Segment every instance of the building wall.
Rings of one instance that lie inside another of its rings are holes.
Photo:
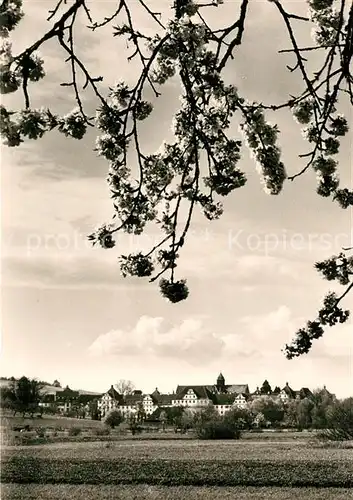
[[[180,399],[174,399],[169,403],[164,404],[155,402],[151,395],[145,395],[141,397],[141,402],[146,415],[150,415],[159,407],[181,406],[181,407],[200,410],[210,405],[214,406],[219,415],[223,415],[232,408],[247,409],[253,400],[260,399],[265,396],[254,394],[246,396],[238,394],[232,404],[214,405],[211,399],[205,398],[199,398],[193,390],[189,389],[185,395]],[[132,414],[136,414],[138,410],[137,404],[119,405],[119,402],[112,398],[109,394],[105,394],[98,402],[98,408],[101,412],[103,416],[113,409],[118,409],[125,418]],[[292,399],[283,389],[278,395],[269,395],[276,401],[285,403]]]

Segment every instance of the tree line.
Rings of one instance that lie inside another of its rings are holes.
[[[297,399],[284,403],[265,395],[251,402],[247,408],[233,408],[220,415],[212,405],[204,409],[187,408],[181,406],[158,408],[151,416],[147,416],[141,404],[135,414],[125,416],[117,409],[110,411],[105,418],[105,424],[113,428],[117,427],[124,422],[128,425],[133,434],[143,430],[149,421],[160,424],[163,430],[167,427],[173,427],[175,432],[180,432],[184,433],[192,429],[200,439],[215,439],[238,438],[243,431],[260,431],[266,429],[291,429],[299,431],[306,430],[318,430],[321,436],[333,439],[353,439],[353,398],[339,400],[324,389],[318,389],[313,392],[311,397]]]

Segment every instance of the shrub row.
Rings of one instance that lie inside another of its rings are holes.
[[[52,436],[54,435],[47,435],[43,437],[21,435],[12,437],[11,439],[6,439],[6,445],[16,446],[17,445],[26,445],[28,446],[32,445],[56,443],[82,442],[111,441],[124,441],[128,440],[139,441],[168,441],[172,440],[175,441],[196,439],[193,434],[182,435],[182,434],[163,435],[145,434],[134,435],[116,434],[110,434],[108,428],[106,431],[104,428],[102,432],[95,432],[91,436],[83,435],[74,436],[64,435]]]
[[[230,486],[242,485],[247,486],[347,487],[353,487],[353,462],[331,461],[319,462],[299,461],[275,463],[270,461],[198,461],[162,460],[140,460],[120,459],[115,461],[105,460],[82,461],[73,459],[67,460],[47,460],[30,457],[21,457],[15,456],[4,461],[2,468],[2,483],[9,483],[14,482],[19,483],[110,484],[145,484],[178,486],[187,485]]]

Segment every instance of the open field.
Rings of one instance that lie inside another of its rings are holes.
[[[29,423],[32,428],[44,429],[47,434],[56,429],[61,429],[44,444],[35,444],[35,439],[21,446],[18,438],[15,446],[2,446],[2,499],[61,499],[74,498],[78,500],[133,499],[175,500],[194,499],[281,500],[301,499],[320,500],[340,500],[352,498],[353,478],[353,443],[321,445],[315,440],[315,433],[277,432],[255,434],[246,432],[239,441],[199,441],[191,435],[177,435],[171,432],[144,433],[134,436],[122,434],[117,428],[108,435],[97,437],[96,432],[105,428],[103,422],[52,417],[35,420],[10,417],[2,420],[2,432],[14,437],[13,427]],[[77,436],[67,436],[71,427],[78,427],[83,431]]]
[[[89,461],[96,460],[113,461],[122,459],[139,460],[159,460],[192,461],[198,460],[207,461],[216,461],[268,460],[272,462],[289,461],[320,461],[329,461],[348,462],[353,466],[353,447],[334,448],[312,445],[307,441],[290,441],[247,440],[201,441],[197,440],[177,441],[155,440],[151,441],[128,439],[110,442],[90,442],[56,443],[45,445],[6,447],[3,451],[3,458],[10,459],[19,456],[23,458],[43,460],[63,460],[74,459],[78,461]]]
[[[140,434],[132,436],[126,425],[115,429],[107,430],[104,422],[87,419],[80,419],[57,416],[43,416],[43,418],[24,418],[20,416],[13,416],[4,412],[1,416],[1,441],[3,445],[41,445],[50,443],[71,442],[107,441],[120,441],[129,438],[137,441],[146,440],[185,440],[196,439],[191,431],[185,434],[175,433],[173,428],[154,430],[149,427]],[[285,441],[292,440],[297,442],[315,438],[315,432],[275,431],[265,431],[260,433],[244,432],[241,440],[252,440]],[[32,430],[22,433],[13,429],[23,427],[28,424]],[[71,429],[79,429],[79,435],[70,435]]]
[[[101,421],[97,421],[89,419],[81,419],[57,416],[47,416],[45,415],[41,418],[37,418],[23,417],[18,415],[14,416],[6,414],[1,415],[1,428],[10,428],[16,426],[23,426],[29,424],[33,428],[45,427],[48,428],[57,428],[57,427],[69,429],[71,427],[81,427],[86,429],[90,429],[100,427],[103,425]]]
[[[308,442],[246,441],[140,441],[126,440],[126,441],[102,443],[60,443],[41,446],[29,446],[6,447],[3,451],[2,478],[3,483],[82,484],[146,484],[162,486],[252,486],[353,487],[353,448],[334,449],[311,446]]]
[[[34,484],[22,485],[7,484],[2,486],[2,500],[66,500],[71,498],[77,500],[187,500],[228,500],[232,499],[241,500],[347,500],[353,499],[353,490],[338,488],[309,488],[245,487],[235,487],[231,488],[225,487],[167,487],[144,485],[121,485],[115,486],[107,485],[38,485]]]

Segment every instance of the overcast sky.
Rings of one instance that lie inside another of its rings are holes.
[[[181,255],[178,277],[188,279],[190,295],[186,301],[173,306],[162,298],[156,285],[142,280],[121,278],[117,262],[118,253],[147,248],[158,235],[156,229],[141,237],[121,236],[114,250],[92,249],[85,238],[96,226],[109,221],[112,212],[106,180],[107,164],[93,153],[95,135],[93,130],[81,141],[70,140],[54,131],[38,141],[27,141],[16,149],[2,149],[2,328],[1,375],[29,376],[52,381],[56,379],[74,388],[103,391],[122,378],[130,379],[144,391],[158,389],[171,392],[179,384],[213,383],[221,369],[228,383],[248,383],[253,391],[266,377],[273,386],[288,383],[294,388],[326,386],[340,397],[352,395],[352,322],[328,330],[307,355],[291,361],[286,360],[281,350],[307,319],[313,319],[324,295],[331,287],[313,269],[313,262],[329,257],[351,242],[352,214],[315,194],[315,176],[311,172],[286,185],[281,195],[272,198],[263,192],[253,163],[245,149],[240,165],[248,174],[248,185],[230,195],[225,202],[225,213],[219,221],[210,223],[200,215],[196,215],[188,242]],[[278,55],[277,50],[290,46],[275,8],[270,2],[252,0],[243,42],[226,74],[228,81],[236,84],[244,97],[270,103],[279,103],[301,90],[301,81],[286,70],[291,56]],[[83,21],[77,28],[78,51],[92,73],[103,76],[106,88],[121,78],[133,82],[137,65],[125,63],[126,44],[111,36],[111,28],[92,34],[85,29]],[[64,54],[51,42],[42,48],[47,78],[30,86],[34,107],[45,106],[63,115],[74,107],[71,92],[57,84],[69,79]],[[141,128],[141,142],[147,153],[156,150],[164,139],[168,139],[173,112],[177,108],[179,87],[175,80],[163,87],[153,113]],[[15,33],[14,46],[18,51],[48,30],[47,11],[51,2],[27,0],[24,7],[26,16]],[[303,164],[297,155],[307,151],[298,126],[287,111],[277,115],[284,161],[290,174],[302,169]],[[342,186],[351,186],[351,136],[345,139],[340,157]],[[216,24],[225,25],[238,13],[239,1],[225,1],[225,5],[210,12]],[[99,20],[115,10],[116,2],[100,0],[91,3],[92,14]],[[141,13],[136,2],[132,2],[138,29],[153,32],[153,24]],[[24,106],[20,93],[4,98],[4,104],[17,108]],[[306,12],[305,1],[286,2],[288,10],[301,14]],[[154,10],[169,12],[170,1],[148,1]],[[308,43],[310,30],[298,22],[302,43]],[[86,105],[94,110],[95,101],[87,92]],[[235,126],[231,133],[237,139],[239,134]],[[312,67],[319,62],[314,57]]]

